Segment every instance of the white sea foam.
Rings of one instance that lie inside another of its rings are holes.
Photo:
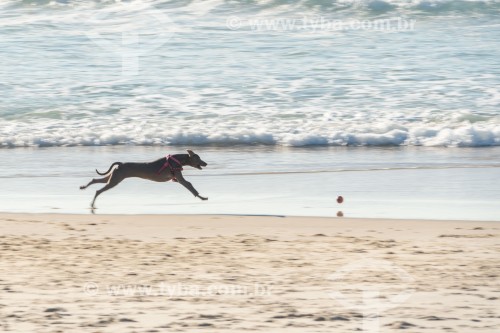
[[[500,125],[495,121],[475,123],[463,122],[452,124],[431,125],[413,124],[404,125],[387,123],[383,126],[360,124],[344,128],[338,123],[324,122],[310,123],[301,127],[297,121],[281,121],[271,118],[262,120],[256,124],[255,119],[241,120],[235,125],[225,121],[223,116],[201,121],[192,121],[173,117],[158,121],[158,117],[145,120],[138,117],[129,117],[117,120],[109,117],[98,119],[81,121],[70,120],[62,121],[56,120],[37,122],[0,124],[0,145],[5,147],[48,146],[139,145],[217,145],[254,144],[296,146],[321,145],[340,146],[344,145],[355,146],[390,146],[409,145],[475,147],[480,146],[500,146]]]
[[[292,146],[323,145],[397,146],[404,145],[477,147],[500,145],[500,129],[498,60],[500,47],[498,17],[500,1],[403,0],[351,1],[251,1],[247,2],[158,0],[140,1],[4,1],[0,3],[0,62],[2,66],[0,74],[0,147],[100,145],[209,145],[258,144]],[[418,18],[417,28],[409,34],[367,31],[267,31],[231,30],[226,26],[227,18],[234,15],[246,19],[262,17],[280,18],[323,17],[337,19],[408,16]],[[136,72],[128,74],[124,64],[135,54]],[[154,22],[159,10],[169,20],[168,28]]]

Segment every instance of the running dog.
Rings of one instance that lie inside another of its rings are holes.
[[[200,157],[191,150],[187,150],[188,154],[183,154],[169,155],[152,162],[146,163],[130,163],[114,162],[106,172],[102,173],[95,169],[98,174],[106,177],[93,179],[86,185],[79,188],[82,190],[93,184],[100,183],[107,183],[104,187],[96,191],[95,195],[91,204],[91,209],[95,208],[95,202],[97,197],[102,193],[114,187],[126,178],[137,177],[158,182],[166,182],[171,180],[179,183],[185,187],[195,196],[203,200],[209,199],[199,195],[198,191],[193,187],[191,183],[184,179],[182,174],[183,166],[190,166],[202,170],[202,167],[206,167],[207,163],[203,161]]]

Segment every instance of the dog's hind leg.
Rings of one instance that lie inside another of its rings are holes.
[[[119,171],[121,170],[115,170],[110,176],[108,183],[102,188],[96,191],[95,195],[91,204],[91,208],[95,208],[95,202],[97,197],[102,193],[114,187],[120,183],[121,181],[125,179],[123,173]]]
[[[109,180],[110,176],[107,176],[103,178],[99,178],[97,179],[95,178],[90,181],[87,185],[80,186],[80,189],[83,190],[87,188],[89,186],[93,184],[100,183],[107,183]]]

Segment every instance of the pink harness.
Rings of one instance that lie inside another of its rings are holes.
[[[175,170],[179,170],[181,171],[183,170],[182,165],[177,159],[170,155],[169,155],[167,156],[166,157],[166,161],[164,165],[162,166],[158,172],[158,174],[159,174],[168,167],[169,167],[172,173],[173,174]],[[176,167],[172,166],[169,162],[170,158],[171,159],[181,167]],[[175,179],[174,177],[173,179]]]

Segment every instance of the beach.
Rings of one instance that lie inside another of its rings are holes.
[[[0,298],[0,332],[30,333],[185,332],[381,332],[442,333],[500,332],[500,66],[500,0],[318,0],[280,1],[176,0],[6,0],[0,2]],[[144,164],[182,153],[183,172],[172,182],[155,163],[146,173]],[[124,175],[132,176],[99,196],[92,209],[91,200],[108,179],[111,186]],[[99,180],[107,169],[120,174]]]
[[[498,258],[500,253],[500,227],[497,222],[370,219],[222,215],[109,215],[19,214],[1,213],[0,218],[1,269],[0,286],[2,293],[0,304],[1,329],[5,332],[209,332],[217,331],[244,332],[348,332],[379,327],[381,332],[497,332],[500,328],[500,287]]]

